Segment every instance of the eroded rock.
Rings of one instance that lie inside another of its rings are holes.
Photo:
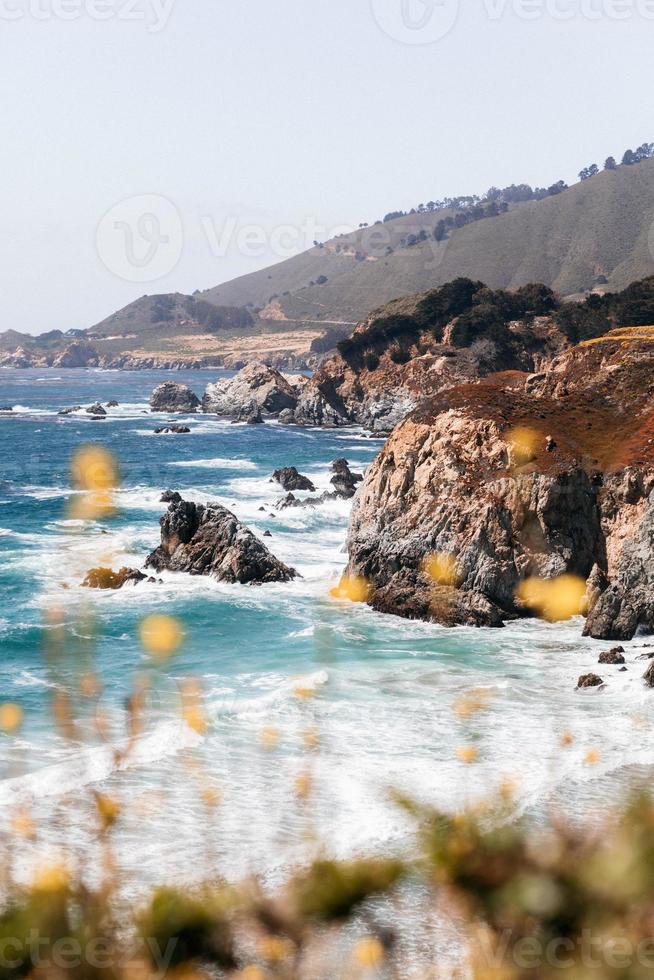
[[[202,402],[188,386],[171,381],[167,381],[156,387],[153,391],[150,398],[150,410],[156,412],[195,413]]]

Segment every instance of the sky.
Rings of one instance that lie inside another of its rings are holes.
[[[432,199],[523,181],[536,185],[574,179],[582,167],[654,138],[651,53],[654,36],[654,0],[0,0],[0,77],[2,81],[2,138],[0,142],[0,327],[33,333],[90,326],[143,294],[203,289],[273,263],[337,232]]]

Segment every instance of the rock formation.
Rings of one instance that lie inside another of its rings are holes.
[[[188,426],[180,425],[173,425],[171,426],[158,427],[153,430],[155,434],[187,434],[191,432],[191,430]]]
[[[272,481],[278,482],[284,490],[290,491],[299,490],[305,490],[315,492],[316,488],[309,478],[299,473],[296,467],[291,466],[275,470],[272,476]]]
[[[117,590],[123,587],[128,582],[136,584],[145,580],[148,577],[136,569],[125,567],[116,572],[111,569],[103,567],[90,569],[81,585],[84,587],[105,590]]]
[[[220,581],[231,583],[252,584],[291,581],[297,573],[276,558],[260,540],[227,509],[219,504],[199,505],[171,494],[171,500],[166,514],[160,519],[161,531],[161,544],[147,559],[146,566],[158,571],[166,570],[187,572],[192,575],[209,575]]]
[[[298,399],[298,390],[277,369],[258,363],[254,363],[245,367],[235,377],[209,384],[206,389],[202,402],[202,408],[204,412],[238,419],[245,414],[249,416],[258,410],[269,415],[276,415],[286,409],[294,409]]]
[[[654,363],[652,336],[635,328],[627,343],[621,333],[583,344],[560,356],[549,373],[537,376],[505,372],[474,383],[459,385],[425,402],[395,429],[383,450],[369,469],[355,503],[349,537],[349,573],[365,577],[371,584],[371,605],[384,611],[446,623],[500,625],[503,619],[529,612],[515,594],[520,583],[531,577],[550,579],[568,573],[590,580],[587,633],[600,639],[629,639],[639,626],[654,630]],[[456,581],[435,581],[425,562],[433,554],[450,556]],[[511,433],[517,429],[530,432],[533,444],[526,457],[512,448]]]
[[[200,405],[200,400],[188,386],[171,381],[167,381],[155,388],[150,396],[150,409],[154,412],[194,413]]]
[[[603,679],[594,673],[588,673],[579,677],[577,685],[578,689],[592,688],[602,686],[604,683]]]

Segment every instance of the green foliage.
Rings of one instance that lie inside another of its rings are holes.
[[[405,871],[402,863],[394,860],[368,859],[347,862],[318,860],[296,878],[292,885],[295,905],[300,916],[305,919],[325,922],[344,919],[350,916],[362,902],[375,895],[387,891],[398,882]]]
[[[228,891],[206,889],[197,895],[170,887],[162,887],[156,891],[147,909],[140,918],[140,930],[150,952],[172,950],[172,965],[181,964],[195,960],[205,960],[226,969],[235,966],[231,917],[234,911],[234,896]]]

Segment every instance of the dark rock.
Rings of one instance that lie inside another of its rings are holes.
[[[272,480],[276,481],[281,485],[283,489],[288,491],[301,490],[305,490],[315,492],[316,488],[310,479],[299,473],[295,466],[291,466],[275,470],[272,476]]]
[[[108,568],[98,567],[90,570],[82,583],[82,587],[104,590],[117,590],[123,587],[126,583],[131,582],[135,584],[145,580],[146,576],[136,569],[125,567],[116,572]]]
[[[621,668],[620,666],[619,672],[627,672],[627,668],[626,666],[622,666]]]
[[[154,412],[163,412],[194,413],[200,405],[200,400],[188,386],[171,381],[167,381],[155,388],[150,396],[150,409]]]
[[[189,427],[181,425],[173,425],[171,426],[159,427],[154,430],[154,434],[184,434],[192,432]]]
[[[81,410],[82,406],[79,405],[66,408],[59,411],[58,414],[62,416],[69,415]]]
[[[219,504],[199,505],[189,501],[181,500],[170,503],[167,513],[161,518],[161,544],[147,559],[146,566],[158,570],[182,571],[194,575],[209,575],[220,581],[245,584],[291,581],[297,573],[277,559],[234,514]]]
[[[118,401],[111,399],[107,404],[107,408],[112,408],[119,407],[119,405]]]
[[[160,502],[169,503],[177,503],[181,502],[182,498],[178,492],[170,490],[165,490],[162,494],[160,498]]]
[[[99,416],[104,416],[107,414],[105,409],[101,404],[96,402],[95,404],[85,409],[88,414]]]
[[[292,424],[295,420],[294,412],[291,408],[286,408],[281,411],[278,417],[279,423],[285,425]]]
[[[258,511],[265,512],[266,508],[264,506],[261,506],[257,509],[260,510]]]
[[[579,677],[577,688],[580,689],[602,686],[604,683],[603,679],[594,673],[588,673]]]
[[[13,410],[13,406],[2,406],[4,407],[0,407],[0,412],[12,412]]]
[[[654,687],[654,663],[652,663],[647,669],[643,677],[649,687]]]
[[[623,647],[617,647],[608,651],[604,651],[600,653],[598,662],[601,664],[620,665],[625,663],[625,658],[623,654]]]
[[[363,480],[362,474],[352,472],[346,459],[342,458],[338,458],[333,461],[331,465],[331,469],[334,474],[330,481],[335,488],[337,494],[342,498],[349,499],[355,495],[357,483]]]
[[[268,530],[266,530],[263,535],[265,537],[272,537],[272,533]]]

